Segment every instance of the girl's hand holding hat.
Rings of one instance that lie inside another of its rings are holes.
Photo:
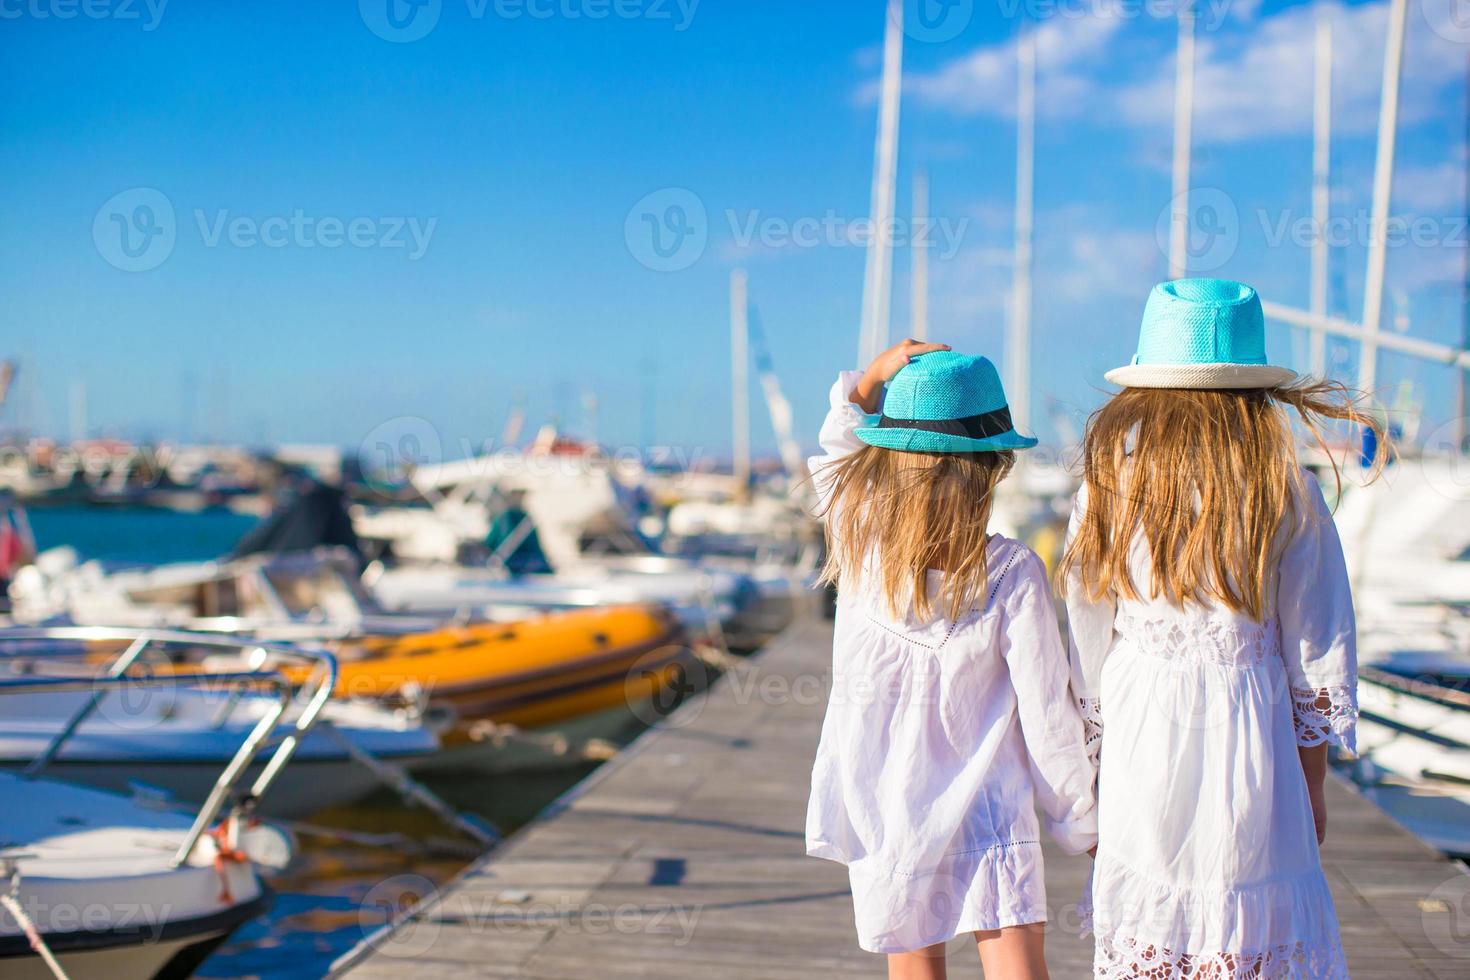
[[[912,339],[907,339],[879,354],[866,369],[862,377],[848,398],[870,416],[879,410],[883,386],[889,381],[916,356],[935,351],[951,351],[950,344],[925,343]]]

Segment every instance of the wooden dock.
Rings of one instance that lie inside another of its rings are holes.
[[[831,623],[811,621],[793,626],[743,669],[725,676],[705,697],[687,703],[526,828],[392,927],[381,930],[337,962],[336,975],[362,980],[440,977],[586,978],[590,977],[753,978],[804,980],[840,976],[884,976],[885,959],[857,949],[845,869],[804,855],[803,833],[807,783],[825,700]],[[1355,980],[1470,977],[1470,878],[1458,864],[1446,861],[1334,778],[1330,787],[1330,833],[1324,855]],[[1089,859],[1067,858],[1049,846],[1046,857],[1051,916],[1047,952],[1054,979],[1091,977],[1090,941],[1079,937],[1075,903]],[[972,943],[956,939],[950,946],[951,976],[978,976],[980,971]],[[393,893],[395,882],[374,889],[376,902]]]

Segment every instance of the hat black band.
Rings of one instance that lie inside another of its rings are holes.
[[[962,418],[938,420],[908,419],[897,419],[881,414],[878,428],[906,428],[975,439],[989,438],[1013,431],[1012,417],[1007,405],[995,410]]]

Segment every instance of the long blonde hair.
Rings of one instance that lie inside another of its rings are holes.
[[[905,452],[867,446],[828,465],[820,477],[832,483],[825,515],[828,555],[819,581],[844,587],[857,586],[865,575],[874,574],[891,614],[898,618],[910,603],[919,620],[930,620],[936,611],[929,594],[927,572],[933,567],[947,572],[942,594],[948,619],[957,619],[981,600],[987,585],[986,549],[989,540],[988,525],[996,487],[1015,465],[1013,451],[966,454]]]
[[[1082,446],[1088,499],[1079,531],[1063,557],[1057,578],[1065,591],[1070,572],[1076,571],[1091,599],[1111,592],[1136,601],[1142,594],[1129,569],[1130,545],[1141,536],[1149,548],[1151,567],[1150,598],[1165,596],[1173,605],[1217,603],[1262,622],[1268,615],[1267,589],[1272,588],[1277,531],[1295,512],[1303,486],[1288,409],[1293,409],[1324,451],[1327,419],[1370,428],[1378,438],[1370,479],[1380,472],[1390,452],[1381,423],[1365,408],[1366,397],[1336,382],[1307,379],[1280,386],[1253,390],[1123,389],[1090,418]],[[1340,491],[1341,475],[1334,459],[1334,475]]]

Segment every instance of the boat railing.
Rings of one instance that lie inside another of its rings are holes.
[[[1443,706],[1460,710],[1470,710],[1470,693],[1387,671],[1363,664],[1359,669],[1360,678],[1371,682],[1383,688],[1429,701]]]
[[[317,722],[337,683],[337,659],[327,650],[277,642],[175,630],[100,627],[0,628],[0,658],[64,660],[78,657],[77,648],[34,649],[39,644],[126,644],[124,650],[93,676],[52,676],[16,675],[0,678],[0,695],[78,690],[91,692],[22,775],[39,776],[112,690],[148,686],[225,688],[231,692],[230,706],[249,687],[265,688],[273,699],[218,777],[172,861],[175,866],[184,863],[204,833],[215,823],[263,749],[269,745],[274,747],[248,789],[246,800],[256,800],[264,796]],[[143,675],[130,673],[146,653],[171,647],[193,650],[230,650],[242,655],[245,671],[190,671]],[[304,665],[308,671],[304,680],[294,682],[275,668],[280,663]],[[295,703],[301,707],[289,721],[285,716]]]

